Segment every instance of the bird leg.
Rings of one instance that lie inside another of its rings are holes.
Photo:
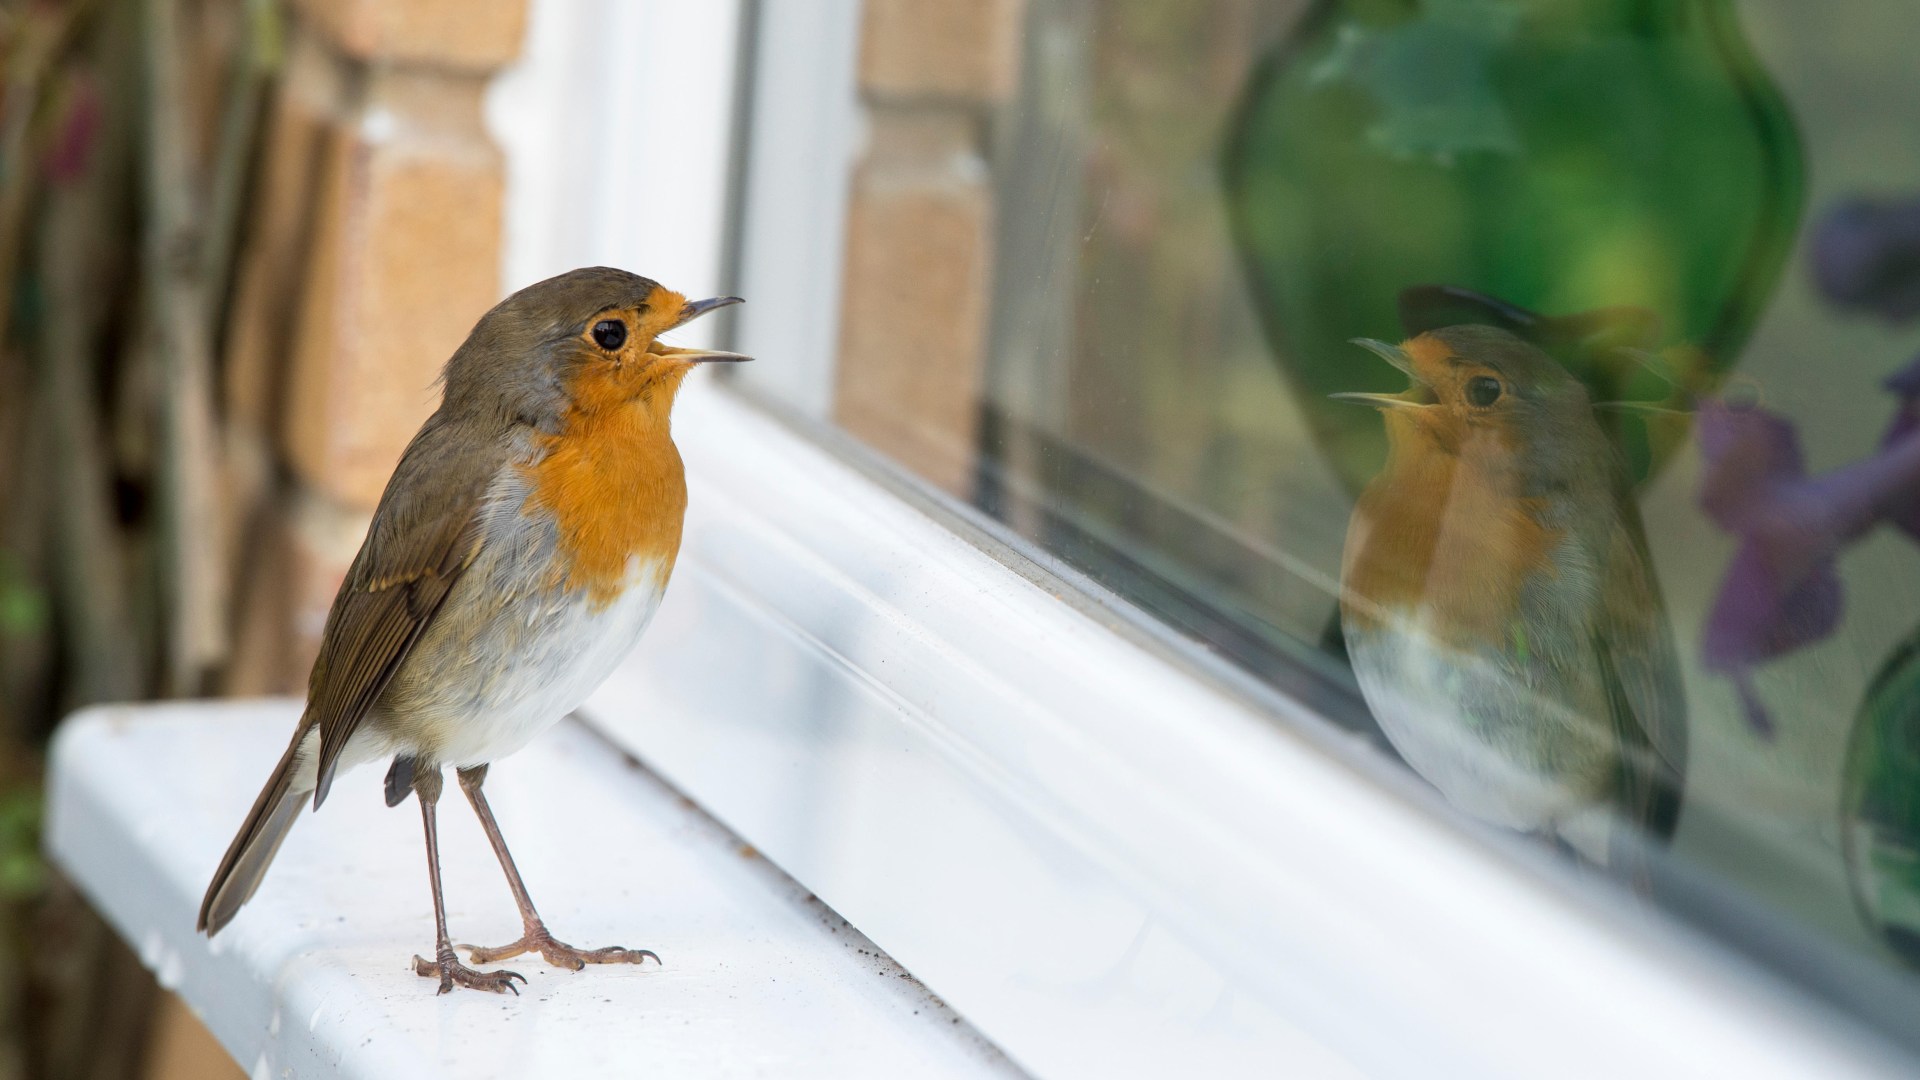
[[[502,867],[523,921],[524,933],[519,940],[503,946],[490,948],[464,945],[474,963],[491,963],[528,952],[538,952],[552,965],[578,971],[588,964],[621,963],[641,963],[648,958],[661,962],[657,954],[645,949],[631,950],[616,946],[590,950],[579,949],[559,941],[550,934],[537,912],[509,852],[482,790],[488,767],[483,765],[456,771],[460,785],[470,802]]]
[[[447,929],[437,843],[436,805],[443,783],[440,768],[416,770],[412,784],[420,805],[423,817],[429,876],[433,898],[437,939],[435,960],[430,961],[416,954],[413,958],[414,971],[423,977],[439,977],[439,994],[448,993],[455,985],[499,993],[511,990],[517,995],[513,980],[526,981],[523,976],[511,971],[481,972],[459,963]]]

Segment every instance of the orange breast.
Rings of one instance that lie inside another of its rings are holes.
[[[1560,534],[1540,526],[1528,502],[1480,481],[1484,473],[1472,467],[1471,450],[1464,457],[1435,452],[1401,456],[1363,492],[1349,527],[1342,576],[1342,617],[1359,628],[1377,627],[1387,618],[1422,610],[1426,627],[1443,641],[1462,650],[1506,641],[1518,616],[1521,590],[1532,575],[1546,570]]]
[[[629,584],[629,565],[636,560],[658,566],[659,584],[663,586],[678,554],[687,496],[682,462],[669,434],[665,406],[656,410],[645,397],[570,412],[563,432],[546,438],[546,456],[528,468],[531,485],[527,513],[552,513],[558,529],[560,558],[553,584],[586,593],[598,608],[613,602]],[[593,404],[591,393],[576,398]]]

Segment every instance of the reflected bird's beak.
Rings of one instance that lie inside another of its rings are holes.
[[[1354,392],[1341,392],[1328,395],[1330,399],[1355,403],[1381,408],[1417,408],[1424,407],[1421,403],[1395,395]]]
[[[1425,387],[1425,382],[1415,372],[1412,362],[1403,349],[1395,345],[1371,338],[1354,338],[1350,342],[1370,351],[1407,376],[1418,387]],[[1356,403],[1378,408],[1424,408],[1427,402],[1405,396],[1374,393],[1343,392],[1329,395],[1331,399]]]
[[[1410,378],[1417,382],[1421,381],[1415,372],[1411,360],[1400,347],[1376,339],[1366,338],[1350,339],[1350,343],[1364,348],[1378,356]]]

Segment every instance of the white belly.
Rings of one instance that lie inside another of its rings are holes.
[[[438,639],[423,650],[440,652],[440,660],[426,665],[436,671],[458,670],[458,677],[411,680],[403,722],[361,723],[343,749],[335,769],[340,772],[397,754],[414,754],[440,766],[467,767],[487,763],[514,753],[585,701],[640,640],[665,591],[656,564],[636,561],[629,568],[630,587],[609,605],[598,609],[582,594],[553,594],[543,597],[522,597],[469,636],[453,641]],[[293,774],[296,790],[312,790],[317,772],[318,728],[307,731]]]
[[[1610,782],[1614,750],[1607,716],[1585,715],[1529,686],[1524,668],[1503,656],[1465,653],[1440,645],[1411,621],[1399,632],[1349,633],[1348,648],[1356,678],[1383,733],[1411,767],[1468,814],[1499,825],[1529,831],[1546,830],[1591,808]]]
[[[518,604],[476,637],[472,647],[473,663],[490,663],[493,672],[467,681],[466,692],[439,702],[453,722],[439,726],[438,755],[443,764],[464,767],[492,761],[521,749],[534,737],[584,702],[640,640],[665,591],[656,565],[635,560],[628,567],[630,586],[607,606],[598,608],[581,594],[567,594]]]
[[[527,512],[527,472],[511,465],[497,475],[480,514],[482,541],[476,555],[432,617],[369,715],[358,725],[339,757],[339,768],[403,753],[428,766],[477,766],[514,753],[583,702],[638,643],[663,596],[674,552],[627,558],[620,588],[575,588],[557,573],[567,566],[552,516]],[[310,776],[312,751],[303,751],[297,776]]]

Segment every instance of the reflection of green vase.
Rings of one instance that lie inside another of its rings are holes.
[[[1401,390],[1396,373],[1346,342],[1353,337],[1395,337],[1397,295],[1408,285],[1463,286],[1533,310],[1560,314],[1625,305],[1655,313],[1667,342],[1697,346],[1704,371],[1688,373],[1696,390],[1730,368],[1781,268],[1800,209],[1801,169],[1798,143],[1787,109],[1748,53],[1727,0],[1321,0],[1254,74],[1227,144],[1224,169],[1232,224],[1272,344],[1332,465],[1356,489],[1376,471],[1385,451],[1382,425],[1370,412],[1326,400],[1336,390]],[[1569,362],[1603,400],[1627,392],[1615,377],[1575,359]]]
[[[1868,688],[1851,735],[1844,775],[1841,825],[1852,893],[1863,920],[1909,963],[1920,967],[1920,633],[1915,634],[1893,653]]]

